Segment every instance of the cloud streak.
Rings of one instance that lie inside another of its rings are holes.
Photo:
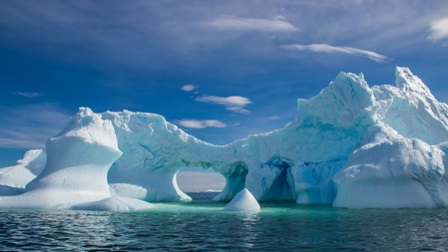
[[[437,21],[431,24],[430,29],[430,33],[431,33],[428,37],[428,39],[435,41],[439,40],[448,39],[448,17]]]
[[[224,128],[228,126],[224,123],[218,120],[199,120],[189,119],[185,119],[183,120],[178,120],[177,123],[182,126],[188,128],[196,129],[213,128]]]
[[[267,19],[247,18],[232,16],[220,16],[216,18],[209,21],[205,22],[205,25],[215,28],[223,30],[251,31],[277,32],[293,32],[300,30],[290,23],[286,22],[285,18],[281,16],[277,16],[276,18],[272,19]]]
[[[281,48],[292,51],[309,51],[315,53],[339,53],[357,56],[367,58],[373,61],[380,63],[385,63],[390,61],[391,59],[384,55],[379,54],[375,52],[351,47],[341,46],[334,46],[327,44],[309,44],[305,45],[299,44],[292,44],[290,45],[285,45],[281,46]]]
[[[204,95],[195,98],[195,101],[202,102],[224,106],[227,110],[237,113],[242,114],[248,114],[251,112],[243,107],[247,106],[248,104],[252,104],[251,100],[245,97],[239,96],[231,96],[227,97],[213,96]]]
[[[43,96],[43,94],[42,93],[34,92],[15,92],[14,95],[20,96],[28,98],[35,98]]]

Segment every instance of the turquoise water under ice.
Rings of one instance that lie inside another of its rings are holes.
[[[261,203],[262,211],[256,214],[228,212],[222,210],[225,204],[213,202],[209,200],[198,200],[188,203],[158,204],[155,209],[139,212],[111,212],[10,210],[0,211],[0,251],[9,251],[33,250],[38,251],[56,250],[61,251],[121,251],[144,250],[220,251],[224,250],[239,251],[257,250],[294,251],[332,251],[336,250],[359,251],[407,251],[411,250],[440,251],[448,249],[448,209],[386,210],[358,210],[336,209],[326,206],[302,206],[292,203]]]

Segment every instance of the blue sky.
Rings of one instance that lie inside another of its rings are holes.
[[[331,82],[340,71],[363,73],[370,85],[394,82],[394,66],[407,66],[425,82],[440,101],[448,101],[448,2],[419,0],[329,1],[76,1],[37,1],[3,0],[0,6],[0,165],[12,164],[28,148],[43,148],[46,139],[61,130],[69,116],[75,114],[79,106],[88,106],[96,112],[124,109],[158,113],[196,137],[212,143],[222,144],[257,133],[280,128],[295,118],[297,98],[311,98]]]

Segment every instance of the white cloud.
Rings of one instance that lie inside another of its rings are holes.
[[[278,16],[273,19],[266,19],[246,18],[231,16],[221,16],[204,23],[207,25],[216,28],[224,30],[254,31],[280,32],[291,32],[298,31],[300,30],[290,23],[286,22],[285,16]]]
[[[428,37],[428,39],[433,40],[437,40],[448,39],[448,18],[444,18],[444,19],[439,20],[431,24],[430,30],[431,34]]]
[[[63,129],[64,125],[70,116],[55,105],[50,103],[41,103],[39,104],[35,104],[18,106],[11,108],[0,108],[3,112],[0,116],[0,120],[2,123],[0,127],[0,147],[17,148],[43,148],[47,139],[53,136]]]
[[[243,107],[247,105],[252,103],[251,100],[245,97],[239,96],[234,96],[224,97],[214,96],[202,95],[204,96],[196,97],[195,100],[199,102],[203,102],[212,104],[216,104],[224,106],[228,110],[237,113],[244,114],[248,114],[251,112]]]
[[[244,114],[248,114],[252,113],[248,110],[241,107],[234,106],[232,107],[227,107],[226,109],[235,113]]]
[[[223,105],[228,106],[240,106],[242,107],[252,103],[248,98],[240,96],[218,97],[220,96],[209,96],[205,95],[203,96],[197,97],[195,100],[197,101],[211,103]]]
[[[34,98],[39,97],[43,95],[42,93],[34,92],[16,92],[13,94],[20,96],[22,96],[28,98]]]
[[[334,46],[326,44],[309,44],[305,45],[299,44],[293,44],[291,45],[287,45],[281,46],[281,48],[293,51],[308,51],[316,53],[340,53],[358,56],[360,57],[364,57],[376,62],[383,63],[391,60],[386,56],[379,54],[375,52],[351,47],[339,46]]]
[[[181,87],[181,90],[186,91],[184,92],[189,92],[194,90],[195,88],[196,90],[196,86],[189,84],[187,85],[185,85]]]
[[[218,120],[199,120],[189,119],[185,119],[183,120],[178,120],[177,123],[182,126],[187,128],[200,129],[211,127],[214,128],[224,128],[228,126],[224,123]]]

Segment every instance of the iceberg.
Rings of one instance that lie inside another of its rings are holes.
[[[209,144],[187,134],[175,125],[168,122],[161,116],[156,114],[126,111],[118,112],[108,111],[101,114],[102,119],[112,122],[118,141],[118,148],[124,153],[112,166],[108,175],[108,180],[114,195],[135,198],[147,201],[159,202],[164,201],[187,201],[192,199],[180,190],[177,184],[176,175],[179,170],[184,167],[198,167],[207,169],[220,166],[219,162],[225,163],[228,156],[224,154],[228,148]]]
[[[445,154],[439,146],[432,146],[418,139],[408,139],[396,134],[391,134],[386,130],[379,127],[376,132],[372,132],[372,138],[376,140],[366,144],[355,150],[343,168],[333,179],[338,191],[334,206],[354,208],[382,208],[443,207],[448,205],[448,184],[445,173],[444,164]]]
[[[46,149],[47,157],[45,167],[37,177],[27,184],[23,193],[12,196],[0,197],[0,207],[7,208],[50,209],[57,209],[76,208],[76,205],[99,201],[104,200],[111,197],[107,180],[107,174],[110,167],[122,154],[117,145],[117,141],[112,123],[106,120],[102,120],[100,115],[93,113],[89,108],[80,108],[78,114],[71,118],[65,129],[56,136],[49,139],[46,143]],[[133,208],[150,207],[148,203],[142,201],[139,205],[134,201],[125,203],[127,208]],[[114,201],[114,204],[109,204],[115,209],[120,202]],[[105,204],[101,204],[104,209]]]
[[[44,150],[36,149],[27,151],[22,159],[18,160],[16,165],[2,168],[0,168],[0,196],[6,196],[18,194],[24,192],[26,185],[40,174],[45,166],[46,160],[46,154]]]
[[[337,207],[362,208],[421,208],[444,207],[448,206],[448,184],[445,169],[447,162],[446,154],[447,128],[447,105],[436,100],[424,83],[407,68],[397,67],[396,72],[396,86],[385,85],[373,87],[376,105],[373,109],[375,124],[367,127],[358,147],[351,154],[342,168],[333,178],[337,192],[333,205]]]
[[[247,137],[225,145],[214,145],[195,138],[157,114],[129,111],[94,113],[88,108],[82,108],[72,117],[63,131],[46,142],[46,150],[29,156],[40,168],[36,170],[31,162],[25,161],[14,166],[0,169],[0,186],[10,189],[1,189],[0,208],[54,208],[120,210],[142,209],[153,207],[148,202],[192,200],[177,186],[176,175],[181,168],[192,167],[212,170],[223,175],[227,184],[214,200],[221,201],[231,201],[242,191],[248,190],[256,201],[294,201],[300,204],[332,204],[336,207],[359,208],[431,208],[448,206],[448,178],[446,172],[448,144],[448,105],[436,99],[425,84],[406,67],[396,67],[395,85],[369,86],[362,74],[342,73],[317,95],[307,100],[298,98],[296,120],[277,130]]]
[[[260,210],[260,206],[256,199],[255,198],[249,191],[249,190],[245,188],[234,197],[224,208],[225,211],[230,211],[251,212],[259,212]]]

